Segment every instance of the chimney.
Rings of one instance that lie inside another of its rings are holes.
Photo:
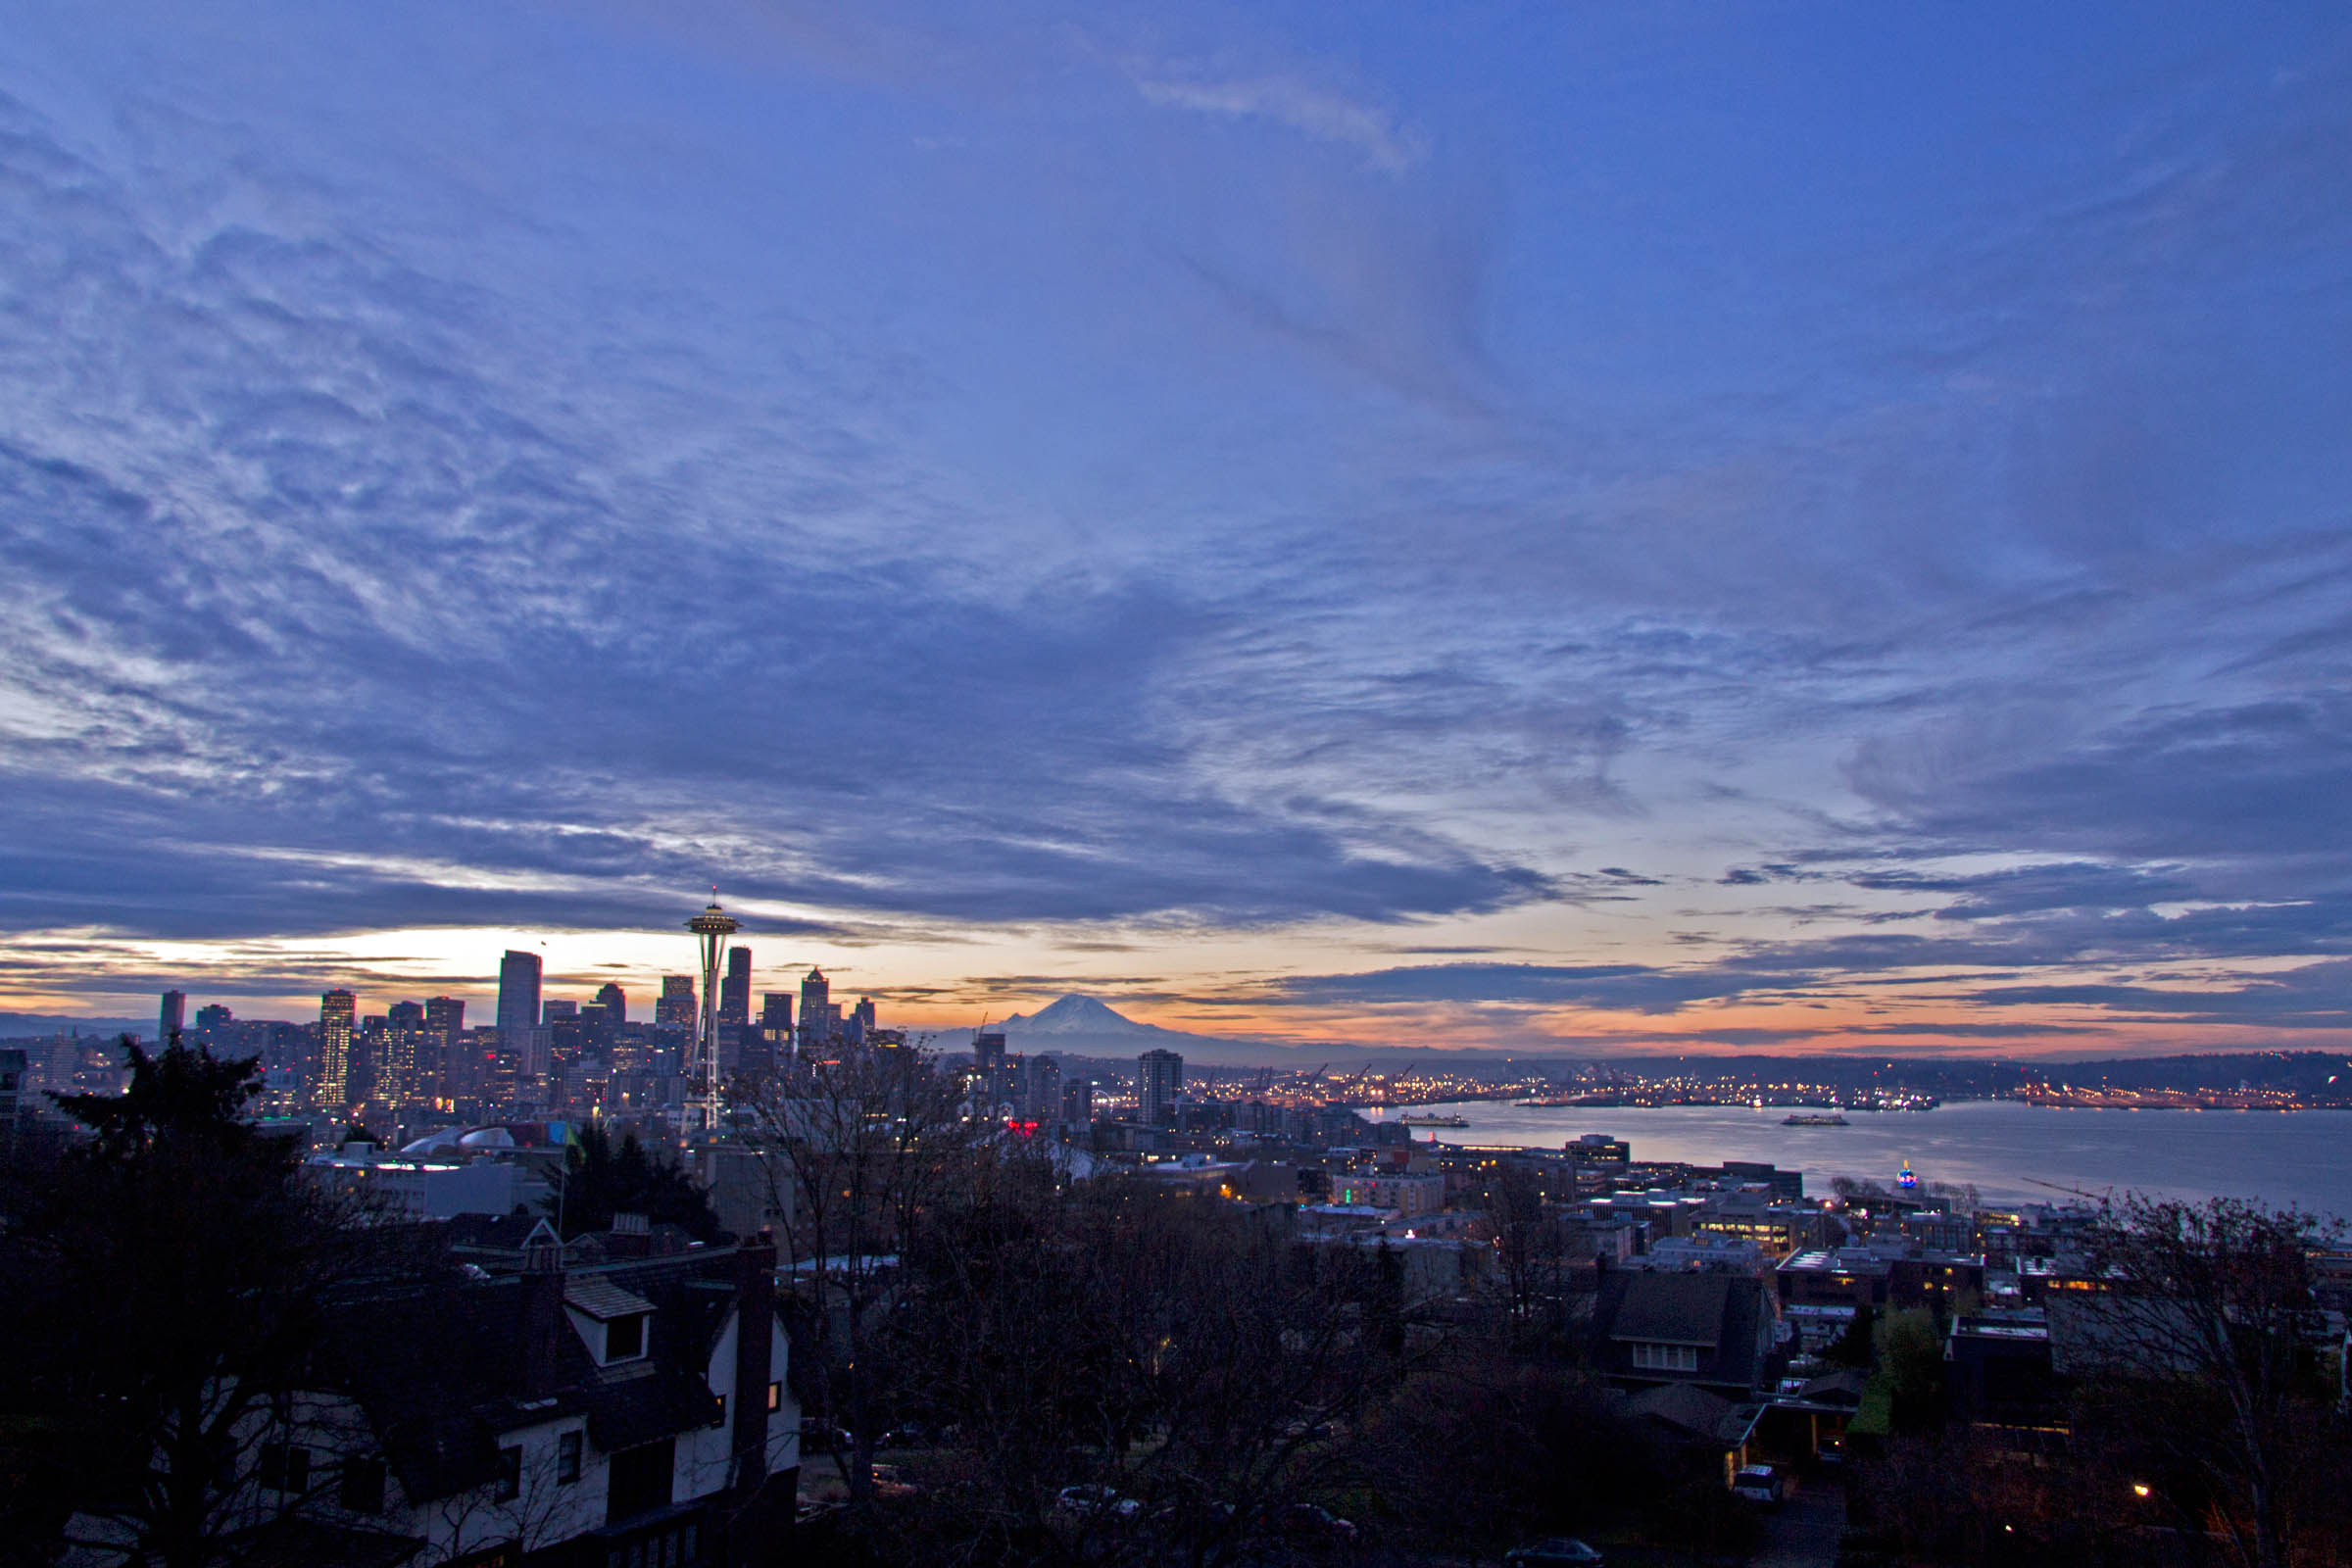
[[[652,1236],[649,1216],[639,1213],[616,1212],[613,1216],[606,1242],[608,1255],[617,1258],[635,1258],[648,1256],[652,1250]]]
[[[746,1499],[764,1482],[767,1472],[768,1384],[784,1375],[772,1362],[776,1250],[768,1232],[739,1246],[736,1255],[737,1327],[733,1409],[736,1489]]]
[[[540,1221],[523,1244],[524,1266],[520,1279],[523,1296],[522,1322],[523,1395],[527,1399],[551,1396],[560,1381],[561,1336],[565,1330],[564,1300],[565,1286],[563,1249],[560,1239],[544,1219]]]

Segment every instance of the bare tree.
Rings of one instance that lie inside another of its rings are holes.
[[[2332,1223],[2299,1210],[2219,1199],[2198,1205],[2129,1195],[2106,1206],[2093,1254],[2110,1288],[2076,1308],[2083,1329],[2080,1347],[2104,1388],[2151,1418],[2125,1422],[2139,1441],[2153,1445],[2182,1473],[2196,1478],[2213,1505],[2205,1524],[2217,1523],[2241,1561],[2255,1568],[2285,1568],[2294,1519],[2285,1505],[2306,1413],[2321,1401],[2308,1351],[2321,1324],[2311,1292],[2309,1253],[2336,1234]]]
[[[801,1055],[740,1091],[736,1108],[747,1114],[779,1220],[781,1250],[792,1283],[789,1308],[796,1328],[793,1370],[804,1400],[855,1499],[873,1495],[873,1451],[884,1424],[900,1416],[890,1325],[908,1305],[913,1281],[900,1259],[945,1196],[967,1178],[972,1158],[993,1129],[967,1118],[960,1086],[924,1045],[842,1044],[831,1057]]]

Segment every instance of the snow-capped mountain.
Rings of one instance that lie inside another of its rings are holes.
[[[1063,996],[1032,1015],[1013,1014],[995,1027],[1009,1035],[1123,1035],[1146,1036],[1178,1033],[1129,1019],[1099,1000],[1073,994]]]

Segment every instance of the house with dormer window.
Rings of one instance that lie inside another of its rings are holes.
[[[665,1256],[608,1256],[602,1249],[564,1249],[543,1225],[504,1268],[471,1264],[465,1277],[380,1289],[332,1303],[312,1386],[278,1402],[248,1436],[260,1457],[231,1507],[243,1515],[249,1559],[329,1568],[695,1568],[766,1558],[790,1524],[797,1486],[799,1410],[787,1384],[788,1344],[775,1305],[773,1246],[696,1247]],[[102,1549],[79,1554],[93,1566],[110,1560]]]
[[[1735,1401],[1748,1400],[1767,1378],[1774,1343],[1775,1304],[1771,1291],[1759,1279],[1743,1274],[1623,1270],[1603,1276],[1592,1319],[1596,1363],[1613,1384],[1630,1391],[1686,1383]]]

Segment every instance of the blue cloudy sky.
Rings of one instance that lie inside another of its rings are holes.
[[[558,990],[686,967],[680,921],[715,882],[755,934],[763,986],[816,961],[904,1020],[953,1024],[1080,989],[1171,1027],[1266,1037],[1515,1046],[2081,1052],[2352,1041],[2352,21],[2339,7],[1070,6],[40,4],[4,0],[0,42],[0,1008],[135,1012],[167,982],[249,1013],[297,1015],[322,985],[484,996],[503,946],[546,943]]]

